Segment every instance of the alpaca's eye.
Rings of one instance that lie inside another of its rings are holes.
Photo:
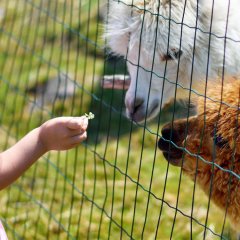
[[[176,59],[180,59],[181,55],[182,55],[182,51],[180,50],[171,49],[171,52],[169,52],[161,57],[162,62],[163,61],[167,61]]]
[[[214,141],[215,145],[219,147],[220,148],[222,148],[228,144],[229,143],[220,136],[218,134],[216,137],[215,135]]]

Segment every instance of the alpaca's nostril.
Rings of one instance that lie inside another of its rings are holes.
[[[143,105],[144,101],[144,99],[140,98],[136,98],[134,102],[133,113],[136,113],[139,108]]]
[[[167,140],[170,140],[176,143],[177,141],[178,143],[180,139],[181,141],[182,135],[182,129],[177,129],[179,128],[175,129],[176,128],[172,127],[172,124],[169,124],[165,127],[163,127],[161,133],[162,133],[162,137]]]

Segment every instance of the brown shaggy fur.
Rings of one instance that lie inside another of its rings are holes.
[[[166,159],[173,165],[182,166],[184,173],[194,179],[197,173],[197,182],[208,195],[211,187],[212,189],[211,200],[215,202],[220,208],[226,211],[232,225],[236,230],[240,231],[240,179],[232,174],[221,170],[218,166],[224,169],[232,171],[240,177],[240,112],[239,108],[240,94],[240,79],[229,79],[222,84],[216,83],[208,87],[207,96],[212,99],[207,99],[203,97],[199,97],[197,106],[198,110],[197,116],[187,119],[177,120],[164,126],[162,130],[162,134],[165,139],[171,139],[177,145],[181,147],[185,147],[190,153],[198,155],[211,164],[208,164],[196,156],[193,156],[174,147],[161,138],[159,141],[159,147],[163,152]],[[214,140],[214,136],[217,137],[217,144]],[[213,162],[219,165],[213,167]],[[211,184],[211,177],[212,179],[212,187]]]

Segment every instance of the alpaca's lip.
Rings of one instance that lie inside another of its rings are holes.
[[[181,153],[176,153],[164,151],[163,154],[166,160],[171,164],[175,166],[181,166],[182,164],[182,153],[180,154]]]
[[[158,142],[158,147],[163,153],[163,155],[167,161],[171,164],[175,166],[181,166],[182,162],[182,159],[183,151],[175,147],[170,143],[172,142],[167,141],[162,138],[160,138]]]

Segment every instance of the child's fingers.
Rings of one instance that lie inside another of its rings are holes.
[[[76,130],[80,129],[81,130],[85,131],[87,128],[88,124],[88,120],[85,116],[83,117],[76,117],[72,118],[67,122],[67,126],[69,129]]]
[[[71,143],[74,145],[76,145],[87,139],[87,132],[82,133],[84,134],[80,134],[72,137],[71,139]]]
[[[78,129],[70,129],[70,131],[68,131],[67,136],[68,137],[72,138],[76,136],[84,134],[86,131],[85,129],[80,128]]]

